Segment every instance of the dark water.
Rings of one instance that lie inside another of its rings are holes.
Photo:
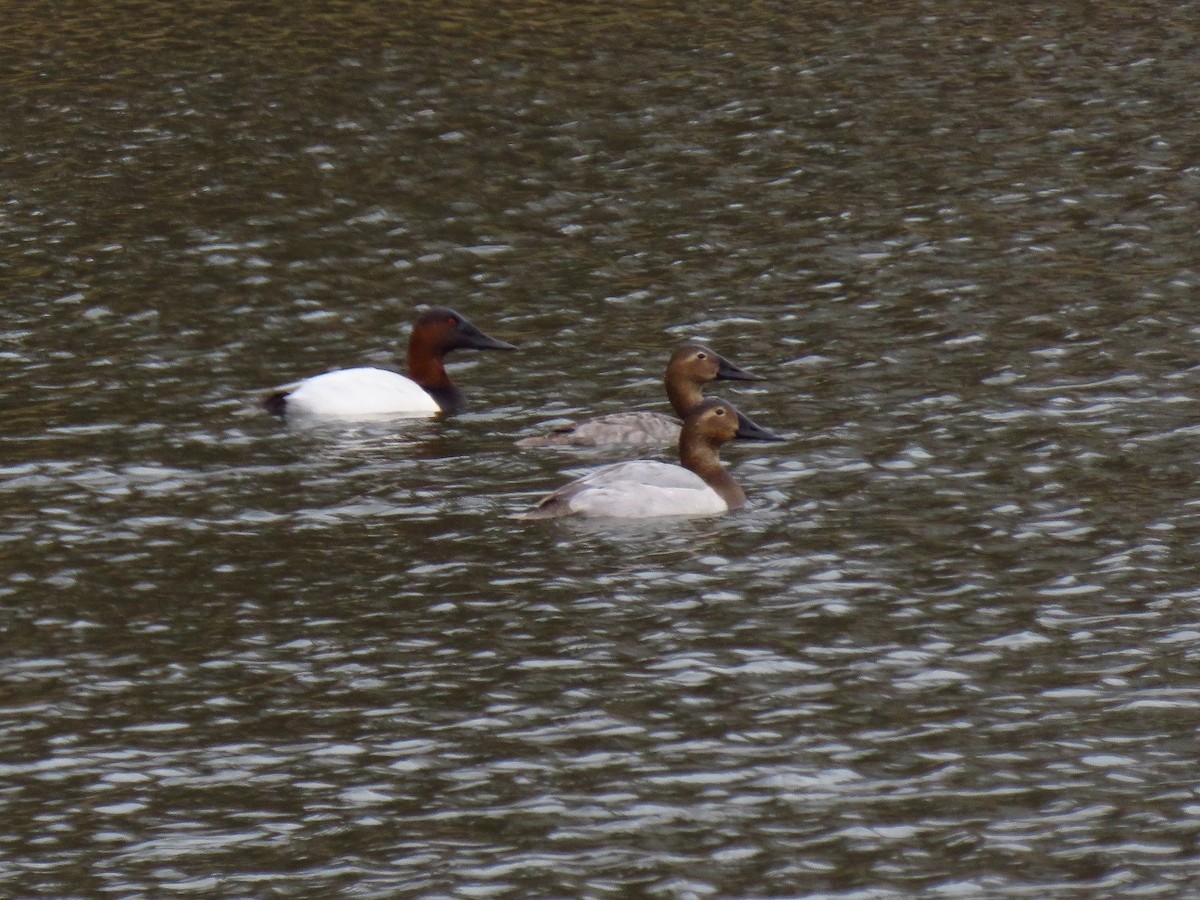
[[[7,896],[1180,896],[1200,884],[1200,696],[1198,414],[1200,158],[1199,5],[1095,2],[997,7],[977,3],[247,4],[7,4],[0,46],[0,362],[0,635],[0,892]],[[773,380],[717,391],[792,440],[725,453],[752,506],[725,518],[620,525],[513,521],[512,514],[602,456],[516,452],[510,442],[550,419],[662,404],[660,371],[673,345],[698,338]],[[254,407],[266,388],[337,365],[391,364],[418,307],[448,303],[521,351],[459,357],[453,371],[474,405],[458,419],[316,431],[286,428]]]

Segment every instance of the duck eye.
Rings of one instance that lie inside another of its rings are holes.
[[[726,411],[722,408],[717,408],[714,412],[714,414],[720,416],[724,416]]]
[[[446,319],[446,324],[453,326],[458,326],[459,322],[456,316],[448,316]]]
[[[707,358],[707,356],[704,352],[700,352],[696,354],[696,358],[699,360],[703,360]]]

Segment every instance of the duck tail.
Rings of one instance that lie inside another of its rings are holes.
[[[525,448],[579,446],[584,444],[577,444],[575,440],[578,424],[572,423],[551,429],[548,433],[523,438],[516,441],[515,446]]]
[[[551,446],[555,443],[547,436],[542,435],[538,435],[520,439],[515,442],[515,446],[522,448],[534,448]]]
[[[287,398],[289,392],[285,391],[278,391],[266,397],[261,404],[263,408],[273,415],[281,417],[286,414]]]
[[[556,494],[545,498],[532,509],[515,515],[514,518],[527,521],[557,518],[569,515],[571,511],[567,503],[563,501],[562,497]]]

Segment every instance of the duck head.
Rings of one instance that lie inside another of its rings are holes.
[[[692,410],[685,421],[685,430],[692,431],[711,444],[719,445],[731,440],[783,441],[785,438],[757,424],[740,412],[731,404],[719,398],[710,398],[703,401]]]
[[[516,350],[514,345],[488,336],[462,315],[447,307],[432,307],[421,314],[414,324],[409,345],[424,345],[434,352],[442,354],[461,349],[496,350]]]
[[[668,377],[683,378],[697,384],[701,384],[716,380],[760,381],[765,379],[761,376],[739,367],[704,345],[689,343],[679,346],[672,355],[668,365]]]

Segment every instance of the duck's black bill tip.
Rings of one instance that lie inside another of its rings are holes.
[[[723,358],[720,357],[716,377],[719,380],[760,381],[767,380],[765,377],[741,368],[731,363]]]
[[[747,440],[768,441],[777,442],[786,440],[786,437],[756,424],[739,412],[738,417],[739,427],[735,435],[736,439]]]
[[[490,337],[476,327],[465,320],[461,320],[457,331],[458,347],[482,350],[513,350],[517,349],[513,344]]]
[[[485,336],[484,342],[476,343],[472,345],[475,349],[498,350],[507,350],[509,351],[519,349],[514,345],[507,342]]]

